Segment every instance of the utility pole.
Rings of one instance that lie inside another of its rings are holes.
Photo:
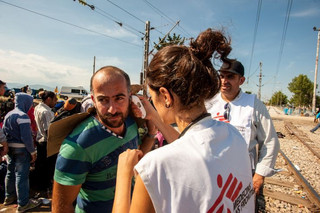
[[[180,22],[180,20],[178,20],[175,24],[166,34],[159,42],[159,43],[154,46],[156,46],[162,43],[165,39],[170,33]],[[149,55],[152,54],[153,50],[154,52],[155,47],[150,51]]]
[[[262,80],[262,62],[259,63],[260,67],[259,82],[258,97],[259,100],[261,100],[261,90],[262,84],[261,86]]]
[[[320,33],[320,28],[313,27],[314,32],[315,31],[318,31],[318,33],[317,45],[316,58],[315,69],[314,86],[313,93],[312,108],[312,112],[315,113],[316,111],[316,96],[317,80],[318,63],[319,55],[319,49]]]
[[[94,55],[93,68],[93,75],[95,72],[95,67],[96,57]]]
[[[140,83],[142,83],[143,87],[143,95],[147,96],[147,92],[146,75],[146,70],[148,66],[149,47],[150,31],[150,21],[146,21],[145,32],[144,52],[144,56],[143,71],[143,75],[140,75],[140,77],[144,78],[141,80],[140,78]]]

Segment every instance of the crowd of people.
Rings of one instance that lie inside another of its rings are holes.
[[[210,28],[200,33],[198,37],[190,42],[190,46],[178,45],[170,45],[163,48],[156,53],[149,64],[146,75],[151,101],[146,97],[139,96],[146,113],[144,120],[138,106],[131,101],[131,88],[130,78],[126,72],[114,66],[105,66],[95,72],[90,81],[91,95],[83,100],[81,108],[77,102],[67,101],[62,109],[69,109],[67,113],[53,110],[58,102],[55,92],[44,91],[39,94],[41,101],[33,110],[32,97],[24,92],[15,94],[15,108],[5,116],[0,136],[0,142],[3,146],[1,155],[6,155],[8,166],[6,176],[4,206],[18,201],[17,212],[23,212],[38,206],[42,202],[29,198],[29,171],[31,163],[35,163],[35,176],[40,189],[51,189],[53,184],[52,199],[52,212],[238,212],[255,212],[256,196],[262,191],[264,178],[275,174],[274,166],[279,148],[279,142],[269,114],[264,104],[253,95],[243,93],[240,87],[245,81],[243,65],[238,60],[227,58],[232,49],[229,39],[220,31]],[[221,60],[222,65],[218,73],[213,66],[211,60],[212,56]],[[155,140],[161,136],[168,144],[160,148],[154,148]],[[36,125],[36,138],[33,137],[31,125],[33,118]],[[55,127],[67,123],[67,128],[61,129],[57,133]],[[142,135],[139,129],[142,125],[146,130]],[[57,146],[56,151],[48,150],[53,146]],[[1,81],[0,90],[5,83]]]

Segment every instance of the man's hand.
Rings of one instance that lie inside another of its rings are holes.
[[[7,142],[3,142],[1,143],[3,146],[1,152],[0,150],[0,155],[1,157],[7,154],[9,150]]]
[[[264,182],[264,176],[258,175],[260,174],[255,173],[253,177],[253,187],[256,195],[259,195],[259,191],[262,186]]]
[[[35,153],[31,155],[32,158],[30,163],[34,163],[36,161],[37,157],[37,153]]]

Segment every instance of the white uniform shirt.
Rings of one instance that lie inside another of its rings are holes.
[[[236,212],[254,212],[254,191],[252,185],[252,178],[248,152],[245,141],[236,129],[230,125],[222,122],[218,122],[208,117],[206,117],[193,125],[182,137],[170,144],[146,154],[135,167],[141,178],[150,196],[156,212],[217,212],[218,210]]]
[[[256,173],[263,176],[272,176],[275,172],[274,167],[279,149],[280,147],[277,135],[273,125],[272,120],[264,104],[253,95],[244,93],[240,90],[238,96],[230,103],[230,117],[229,122],[238,129],[246,140],[251,159],[252,166]],[[221,121],[228,122],[223,118],[224,110],[225,112],[224,106],[227,102],[223,100],[220,92],[213,98],[205,103],[208,112],[211,113],[212,118]],[[258,149],[260,154],[258,155]]]
[[[38,131],[37,130],[37,135],[36,140],[39,142],[47,142],[47,132],[49,128],[50,122],[54,117],[54,113],[53,112],[49,106],[42,102],[36,106],[35,109],[34,113]]]

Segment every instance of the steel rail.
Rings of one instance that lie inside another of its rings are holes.
[[[309,183],[295,167],[291,161],[289,159],[283,152],[284,151],[280,150],[280,154],[282,155],[288,166],[288,170],[295,176],[297,180],[302,186],[305,191],[306,189],[308,199],[316,206],[319,208],[320,208],[320,197],[319,195],[313,188]]]
[[[320,158],[320,153],[315,150],[306,142],[300,137],[290,128],[288,123],[285,123],[285,127],[290,133],[291,134],[297,137],[299,141],[303,143],[316,157],[318,157],[319,160]]]

